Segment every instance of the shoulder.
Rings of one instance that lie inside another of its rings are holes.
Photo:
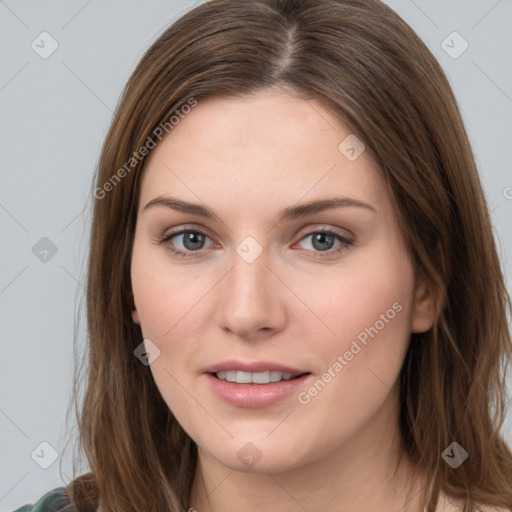
[[[510,512],[511,509],[506,509],[501,507],[487,506],[483,506],[482,504],[481,508],[482,512]]]
[[[435,512],[462,512],[464,509],[463,502],[459,500],[454,500],[453,498],[449,498],[446,494],[440,493],[438,505]],[[510,512],[510,510],[508,509],[492,506],[481,504],[479,504],[477,510],[481,512]]]
[[[45,494],[34,504],[27,504],[15,510],[14,512],[73,512],[73,508],[68,499],[66,493],[66,487],[59,487],[49,491]]]

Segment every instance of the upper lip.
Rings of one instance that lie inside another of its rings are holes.
[[[301,375],[309,372],[270,361],[260,361],[246,362],[233,360],[229,360],[208,366],[204,370],[205,373],[216,373],[220,371],[230,371],[234,370],[254,373],[268,371],[278,371],[284,373],[289,373],[293,375]]]

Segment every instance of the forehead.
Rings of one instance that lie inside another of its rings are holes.
[[[181,195],[196,202],[203,199],[228,201],[245,196],[247,204],[282,202],[295,203],[301,199],[310,200],[326,194],[354,195],[363,200],[378,203],[384,184],[368,152],[364,151],[354,161],[346,158],[344,141],[353,142],[354,135],[338,116],[316,100],[295,98],[283,92],[266,90],[242,97],[215,97],[199,100],[197,104],[147,156],[142,180],[141,203],[166,192]]]
[[[340,134],[350,133],[335,115],[316,100],[310,99],[306,100],[293,97],[281,91],[265,90],[257,93],[240,97],[225,96],[200,99],[195,107],[187,114],[182,116],[178,123],[166,137],[166,144],[174,152],[180,152],[180,148],[184,143],[187,153],[191,145],[218,153],[228,148],[234,153],[238,149],[246,151],[252,147],[260,155],[266,150],[278,149],[281,155],[291,157],[288,153],[305,147],[311,149],[315,147],[318,137],[326,138],[324,148],[331,143],[331,151],[337,151],[337,140]],[[158,150],[152,154],[159,154]]]

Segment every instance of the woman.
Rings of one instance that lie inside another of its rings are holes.
[[[45,495],[36,506],[19,510],[184,511],[370,511],[437,511],[510,510],[512,506],[512,454],[500,434],[505,402],[505,373],[512,351],[507,319],[510,303],[496,251],[488,210],[463,123],[447,79],[431,53],[403,20],[378,0],[215,0],[195,8],[172,25],[147,51],[127,84],[103,147],[96,183],[88,278],[89,363],[86,396],[78,418],[80,439],[92,471]]]

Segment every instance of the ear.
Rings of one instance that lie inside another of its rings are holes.
[[[140,325],[140,320],[138,312],[135,305],[133,293],[131,295],[132,314],[132,318],[133,322]]]
[[[428,331],[433,326],[435,319],[435,301],[433,292],[426,279],[420,278],[417,283],[415,293],[415,298],[413,307],[412,322],[412,327],[411,329],[413,333],[420,333]]]

